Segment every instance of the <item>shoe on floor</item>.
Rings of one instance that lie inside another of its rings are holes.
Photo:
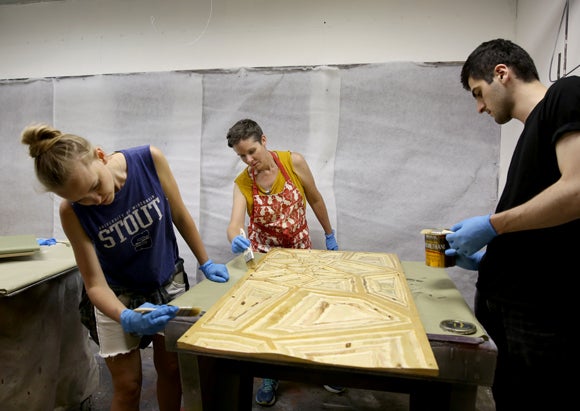
[[[278,380],[264,378],[261,385],[256,394],[255,400],[258,405],[265,406],[272,406],[276,401],[276,391],[278,387]]]
[[[328,391],[332,393],[338,394],[342,393],[346,391],[346,388],[340,386],[324,385],[324,388]]]

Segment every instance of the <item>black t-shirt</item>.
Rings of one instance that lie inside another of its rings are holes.
[[[575,220],[566,224],[546,229],[521,231],[497,236],[488,246],[486,254],[480,265],[477,287],[483,294],[512,301],[533,302],[540,298],[544,302],[556,301],[563,297],[562,293],[572,289],[571,283],[580,272],[580,220]],[[532,111],[527,119],[514,151],[508,172],[505,187],[496,208],[497,213],[524,203],[557,181],[561,175],[558,167],[555,146],[558,139],[567,132],[580,130],[580,77],[573,76],[557,80],[547,91],[545,96]]]

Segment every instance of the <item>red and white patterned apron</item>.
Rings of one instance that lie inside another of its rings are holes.
[[[301,249],[311,249],[311,242],[306,217],[306,206],[302,195],[290,178],[275,152],[271,152],[273,158],[285,179],[284,189],[279,193],[271,195],[260,195],[255,178],[255,170],[252,171],[253,188],[253,208],[248,228],[248,236],[253,249],[262,252],[267,252],[273,247]]]

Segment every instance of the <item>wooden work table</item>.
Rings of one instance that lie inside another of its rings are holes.
[[[177,342],[199,317],[188,318],[179,317],[170,322],[166,330],[166,341],[168,348],[178,351],[184,390],[184,398],[187,411],[207,410],[251,410],[253,399],[252,394],[254,377],[266,376],[283,380],[301,381],[318,384],[329,384],[355,388],[409,393],[411,410],[474,410],[478,385],[489,386],[493,380],[497,350],[444,269],[428,267],[422,262],[408,262],[402,261],[406,278],[438,366],[438,375],[403,374],[386,370],[346,367],[337,365],[290,361],[280,358],[265,358],[201,352],[177,346]],[[247,270],[243,259],[240,255],[227,264],[230,274],[230,281],[226,283],[216,283],[206,280],[199,283],[172,303],[181,306],[197,306],[206,312],[245,275]],[[475,326],[475,333],[466,335],[441,329],[441,320],[457,320],[458,324],[469,323]]]

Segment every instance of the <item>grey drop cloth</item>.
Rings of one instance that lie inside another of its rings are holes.
[[[88,332],[81,324],[78,309],[82,281],[77,269],[72,272],[39,284],[13,296],[0,298],[0,410],[7,411],[35,410],[44,411],[75,409],[98,388],[99,380],[99,370],[89,345]]]
[[[23,199],[17,206],[12,202],[0,203],[1,234],[35,233],[39,237],[64,238],[57,213],[59,198],[37,192],[31,160],[18,140],[21,129],[30,122],[47,121],[65,131],[80,134],[109,151],[140,144],[154,144],[164,151],[175,174],[185,202],[197,224],[212,260],[224,263],[234,257],[225,234],[231,211],[234,178],[245,166],[226,143],[226,131],[239,119],[250,117],[259,122],[267,136],[269,149],[298,151],[304,155],[324,197],[341,250],[393,252],[406,261],[424,261],[424,240],[420,229],[446,227],[466,217],[493,212],[497,199],[500,129],[489,116],[477,114],[472,94],[462,89],[459,78],[460,63],[430,64],[405,62],[364,65],[264,68],[125,74],[0,82],[0,137],[6,149],[0,154],[4,166],[16,171],[0,176],[7,198]],[[470,304],[475,273],[455,268],[450,273]],[[180,238],[180,249],[192,284],[201,278],[194,256]],[[315,248],[324,248],[324,235],[311,209],[307,215]]]

